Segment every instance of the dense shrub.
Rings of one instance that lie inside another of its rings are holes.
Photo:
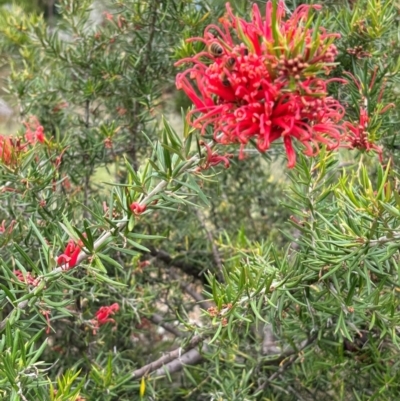
[[[325,2],[324,7],[299,6],[299,2],[233,3],[226,8],[218,2],[116,0],[102,5],[88,1],[62,0],[50,25],[45,18],[16,6],[0,9],[0,26],[5,98],[13,108],[17,132],[0,136],[0,397],[5,400],[349,400],[393,400],[399,392],[399,235],[400,214],[397,125],[399,107],[398,8],[391,0]]]

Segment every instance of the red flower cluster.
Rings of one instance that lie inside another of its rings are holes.
[[[27,123],[26,121],[24,124],[26,128],[25,139],[26,143],[22,138],[17,138],[9,136],[7,137],[0,134],[0,162],[5,165],[10,166],[14,166],[17,162],[20,155],[26,151],[26,149],[29,145],[33,145],[38,142],[43,143],[45,139],[44,134],[43,126],[40,125],[36,117],[30,117]]]
[[[115,319],[109,318],[110,315],[112,315],[120,309],[118,308],[120,308],[118,303],[115,303],[109,306],[104,306],[100,307],[98,311],[96,312],[95,317],[97,321],[97,326],[100,326],[105,324],[109,322],[114,323],[115,323]]]
[[[211,25],[206,28],[203,37],[192,38],[187,41],[199,41],[205,43],[206,49],[192,57],[180,60],[176,65],[192,62],[193,66],[177,76],[176,81],[178,89],[183,89],[196,107],[188,115],[192,125],[204,134],[209,126],[213,126],[214,140],[221,144],[241,144],[241,156],[246,145],[253,138],[260,152],[266,151],[274,141],[282,138],[288,158],[288,167],[294,167],[296,158],[292,142],[294,138],[304,145],[306,155],[314,156],[321,144],[326,144],[328,149],[339,147],[342,127],[340,123],[345,111],[338,101],[328,96],[327,85],[331,80],[316,77],[320,72],[327,74],[331,70],[337,51],[332,42],[339,34],[329,34],[321,27],[310,28],[312,16],[310,12],[312,8],[318,10],[320,6],[301,5],[286,21],[283,1],[276,6],[269,1],[266,6],[266,16],[262,18],[258,6],[254,5],[252,11],[252,20],[248,22],[233,15],[231,8],[228,3],[226,17],[220,19],[222,26]]]
[[[22,138],[7,136],[0,135],[0,163],[1,163],[7,166],[15,166],[19,159],[20,155],[26,152],[26,149],[29,144],[28,142],[24,142]]]
[[[30,272],[28,272],[24,275],[22,271],[18,270],[14,270],[13,272],[19,281],[28,285],[35,286],[35,287],[39,284],[40,280],[33,277]]]
[[[72,238],[68,243],[63,254],[59,255],[57,259],[57,263],[59,266],[62,265],[67,265],[66,270],[68,270],[72,268],[76,265],[78,257],[83,246],[83,242],[79,240],[77,244]]]

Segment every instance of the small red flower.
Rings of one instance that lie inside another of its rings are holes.
[[[219,155],[215,152],[213,152],[210,146],[206,143],[202,141],[199,143],[206,148],[206,160],[205,164],[200,169],[205,170],[213,166],[215,166],[221,163],[225,164],[225,168],[228,168],[230,165],[229,157],[230,158],[234,156],[231,154]]]
[[[303,145],[308,156],[314,156],[322,143],[330,150],[339,146],[342,133],[341,121],[345,111],[338,101],[328,96],[327,85],[331,81],[317,76],[329,74],[338,51],[332,43],[339,34],[329,34],[321,27],[311,28],[311,9],[319,10],[320,6],[301,5],[285,20],[285,8],[282,0],[276,7],[270,0],[266,6],[266,16],[262,17],[257,5],[253,6],[252,18],[250,22],[234,16],[228,3],[226,16],[220,20],[221,26],[211,25],[206,28],[203,36],[187,40],[204,42],[205,50],[191,57],[180,60],[177,64],[191,63],[192,67],[177,75],[176,82],[178,89],[183,89],[196,107],[188,114],[189,122],[204,135],[211,126],[215,141],[224,144],[240,144],[242,157],[244,148],[253,138],[259,151],[263,152],[270,148],[272,142],[282,138],[288,158],[288,166],[294,168],[296,157],[292,142],[296,140]]]
[[[11,234],[16,223],[16,220],[12,220],[10,224],[6,228],[6,220],[3,220],[0,226],[0,234]]]
[[[105,18],[109,21],[113,21],[113,15],[110,13],[106,11],[104,11],[103,14]]]
[[[63,109],[67,107],[68,107],[68,103],[66,102],[61,102],[57,104],[53,107],[52,112],[57,113],[61,111]]]
[[[117,19],[117,24],[120,30],[121,29],[127,24],[127,23],[126,19],[120,15],[119,15]]]
[[[373,142],[369,140],[368,135],[368,128],[369,118],[367,110],[361,107],[360,112],[359,120],[358,124],[353,124],[349,122],[345,122],[344,125],[347,129],[345,136],[345,143],[344,147],[351,149],[356,149],[367,152],[374,151],[378,153],[380,160],[382,157],[382,148],[377,145]]]
[[[137,270],[141,273],[143,272],[144,268],[151,265],[151,262],[149,260],[146,260],[142,261],[138,261],[137,268]]]
[[[26,128],[25,138],[27,142],[31,144],[35,144],[37,142],[44,143],[45,139],[43,126],[41,125],[40,124],[38,120],[35,116],[31,116],[26,123],[25,121],[24,124]]]
[[[83,246],[83,242],[79,240],[77,244],[72,238],[68,243],[63,254],[59,255],[57,259],[57,263],[59,266],[62,265],[67,265],[66,271],[72,268],[76,265],[78,257]]]
[[[392,103],[384,105],[386,104],[381,103],[385,88],[386,81],[384,79],[383,82],[380,86],[380,90],[378,95],[376,108],[369,114],[367,107],[368,103],[365,98],[361,97],[360,101],[364,106],[359,108],[359,115],[358,122],[353,123],[349,122],[345,122],[343,125],[346,131],[344,136],[343,147],[351,149],[357,149],[361,151],[370,152],[372,151],[377,153],[382,162],[382,148],[376,144],[376,140],[381,136],[376,134],[381,126],[381,120],[379,120],[379,116],[385,113],[390,109],[396,106]],[[354,76],[350,73],[345,73],[350,77],[360,94],[363,93],[363,86],[357,77]],[[372,74],[368,88],[371,92],[375,84],[378,71],[378,67],[376,67]]]
[[[143,213],[146,209],[146,205],[141,205],[141,204],[137,202],[133,202],[130,206],[130,210],[136,215],[139,215]]]
[[[45,329],[46,334],[50,334],[51,330],[50,318],[51,312],[48,310],[41,310],[42,315],[45,317],[47,324],[46,331]]]
[[[99,308],[95,315],[95,319],[97,320],[97,325],[100,326],[105,324],[109,322],[114,323],[116,321],[108,316],[112,315],[118,311],[120,307],[118,303],[115,303],[109,306],[103,306]]]

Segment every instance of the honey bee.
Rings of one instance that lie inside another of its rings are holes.
[[[232,69],[236,62],[236,59],[232,57],[231,57],[226,61],[225,65],[227,69],[228,68],[229,70]]]
[[[232,70],[236,62],[236,59],[232,57],[231,57],[226,61],[225,61],[224,65],[227,70]],[[224,72],[221,76],[221,80],[223,85],[226,87],[230,86],[230,82],[226,73]]]
[[[230,86],[230,83],[226,75],[222,76],[222,82],[223,86],[228,87]]]
[[[215,57],[221,57],[223,53],[224,50],[222,46],[217,43],[212,43],[209,47],[208,49],[211,55],[212,55]]]

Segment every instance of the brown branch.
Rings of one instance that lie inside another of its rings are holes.
[[[183,369],[184,366],[194,365],[199,363],[204,359],[201,352],[207,350],[207,344],[202,344],[200,351],[195,348],[198,344],[204,340],[204,337],[199,335],[192,338],[187,347],[181,348],[181,347],[169,353],[155,361],[142,367],[142,368],[135,370],[132,375],[134,379],[139,379],[144,376],[153,373],[154,377],[159,377],[175,373]],[[299,353],[315,340],[317,336],[315,335],[304,341],[299,349],[287,351],[282,353],[281,356],[283,359],[289,357],[289,359],[279,367],[278,371],[273,374],[261,385],[257,389],[256,393],[263,390],[275,379],[299,358],[298,352]]]
[[[160,377],[166,375],[166,371],[170,374],[175,373],[183,369],[184,366],[195,365],[199,363],[204,359],[201,353],[196,349],[191,349],[180,357],[172,361],[158,369],[154,373],[154,377]],[[206,348],[206,345],[204,343],[202,349],[203,352]]]
[[[200,343],[204,340],[203,335],[195,335],[189,342],[185,347],[180,347],[175,350],[170,352],[158,359],[136,370],[132,374],[133,379],[140,379],[140,378],[153,372],[168,364],[176,359],[181,359],[183,355],[188,351],[193,349]],[[192,359],[194,356],[192,354]]]

